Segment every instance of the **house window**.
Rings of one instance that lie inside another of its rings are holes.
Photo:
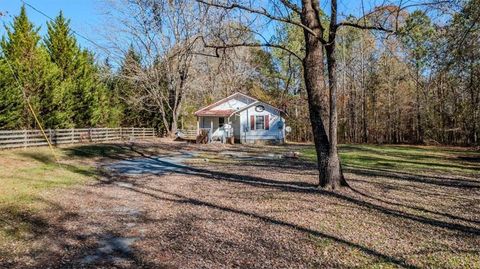
[[[225,120],[226,119],[222,117],[220,118],[219,119],[219,126],[220,128],[224,126]]]
[[[255,129],[258,130],[264,130],[265,128],[265,120],[264,116],[256,116],[255,123]]]

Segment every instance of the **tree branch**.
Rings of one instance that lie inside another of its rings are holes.
[[[329,34],[328,43],[331,44],[335,41],[337,30],[339,26],[337,23],[337,1],[335,0],[331,0],[331,13],[330,17]]]
[[[266,42],[264,43],[249,43],[245,42],[241,43],[227,44],[219,45],[207,44],[203,36],[200,36],[195,39],[201,39],[203,44],[205,48],[211,48],[215,49],[215,57],[220,57],[220,56],[218,52],[219,49],[223,49],[239,47],[267,47],[280,49],[285,51],[295,57],[299,60],[302,61],[301,57],[291,50],[283,46]],[[211,56],[213,55],[208,55]]]
[[[285,6],[290,9],[294,12],[298,14],[301,14],[301,10],[300,7],[299,7],[295,4],[288,0],[280,0],[284,6]]]
[[[375,30],[382,31],[390,33],[396,33],[396,31],[392,29],[388,29],[381,26],[367,25],[363,25],[351,22],[340,22],[342,23],[338,23],[337,26],[338,28],[344,26],[348,26],[360,29],[369,30]]]
[[[276,16],[267,12],[266,8],[257,9],[242,5],[234,3],[227,5],[212,2],[212,1],[199,0],[195,0],[196,2],[215,7],[220,8],[227,10],[238,9],[246,11],[251,13],[260,15],[270,19],[276,21],[287,23],[300,27],[307,31],[315,37],[319,38],[314,31],[305,25],[299,22],[294,21],[288,18]],[[288,0],[283,0],[282,2],[290,3],[291,4]],[[289,6],[284,3],[287,7]],[[299,12],[298,8],[297,9]]]

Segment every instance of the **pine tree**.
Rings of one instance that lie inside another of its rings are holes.
[[[119,71],[119,77],[116,89],[116,93],[124,98],[120,101],[122,101],[122,107],[124,115],[122,123],[125,125],[130,125],[141,126],[142,122],[142,111],[138,107],[140,106],[135,104],[134,101],[138,101],[138,99],[133,97],[135,93],[135,88],[134,86],[136,78],[141,68],[141,58],[132,46],[130,46],[124,57],[122,64]]]
[[[43,122],[48,122],[50,108],[53,98],[51,94],[57,85],[55,78],[58,73],[58,69],[50,62],[46,50],[40,44],[39,28],[35,27],[28,19],[25,8],[23,6],[19,15],[15,17],[10,27],[6,27],[6,37],[3,37],[0,46],[3,52],[0,70],[0,84],[1,88],[0,99],[0,111],[2,111],[0,118],[0,128],[35,128],[36,124],[32,115],[27,106],[25,101],[28,100]],[[15,82],[17,77],[21,87]]]
[[[59,127],[73,127],[75,123],[74,120],[74,114],[83,113],[83,111],[75,111],[75,104],[83,98],[75,95],[77,86],[76,79],[78,74],[80,49],[74,36],[73,35],[69,25],[70,21],[65,18],[62,12],[53,21],[47,23],[48,30],[47,35],[44,39],[45,46],[49,54],[51,60],[59,69],[59,74],[58,81],[60,85],[58,89],[53,96],[55,106],[53,110],[55,125]]]
[[[72,33],[70,26],[70,20],[65,19],[62,11],[53,22],[47,22],[48,31],[47,35],[44,39],[44,42],[52,61],[61,69],[62,79],[68,79],[75,75],[78,65],[78,58],[80,50],[76,40]]]
[[[21,88],[17,86],[17,83],[12,75],[10,66],[6,59],[2,56],[0,59],[0,129],[14,129],[24,125],[22,118],[24,105],[23,100],[22,92]]]
[[[114,107],[109,101],[110,99],[110,93],[106,85],[100,75],[101,69],[95,64],[94,55],[87,50],[82,50],[78,56],[79,64],[78,72],[75,77],[76,87],[74,94],[76,97],[74,108],[78,113],[75,113],[74,121],[77,127],[98,127],[111,126],[110,121],[112,117],[111,114]]]
[[[101,78],[100,74],[102,70],[95,63],[94,56],[90,51],[80,48],[70,27],[70,21],[65,18],[62,12],[51,22],[47,23],[48,28],[48,32],[44,42],[50,56],[51,61],[57,65],[60,71],[59,81],[61,86],[59,91],[57,91],[57,99],[63,101],[58,104],[56,111],[56,119],[60,119],[65,127],[70,125],[80,127],[113,126],[118,119],[115,119],[116,110],[115,103],[111,103],[111,95],[107,86]]]
[[[102,77],[102,81],[106,88],[106,92],[108,96],[109,112],[108,124],[106,125],[109,127],[117,127],[121,125],[122,120],[124,116],[123,112],[124,110],[119,92],[117,92],[118,77],[117,77],[111,67],[108,56],[104,62],[102,66],[100,66],[100,72],[103,76]]]

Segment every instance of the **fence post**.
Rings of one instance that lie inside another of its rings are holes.
[[[24,145],[24,149],[28,148],[27,147],[28,142],[27,138],[28,140],[27,135],[27,130],[23,130],[23,135],[24,139],[23,143]]]
[[[135,138],[134,129],[134,127],[131,127],[131,134],[133,138]]]
[[[143,131],[142,137],[143,135],[143,139],[145,139],[145,129],[143,126],[142,133]]]
[[[88,130],[88,134],[90,142],[94,142],[92,135],[92,131],[90,127]]]
[[[71,128],[71,144],[74,144],[75,142],[75,129],[73,128]]]
[[[105,140],[108,141],[109,139],[109,128],[106,128],[106,133]]]
[[[52,133],[52,131],[49,127],[48,132],[48,136],[49,142],[53,144]]]

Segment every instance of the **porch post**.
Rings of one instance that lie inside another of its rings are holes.
[[[197,115],[197,136],[200,135],[200,125],[199,118]]]
[[[233,125],[234,124],[230,123],[230,115],[227,119],[227,123],[230,127],[228,131],[227,132],[227,137],[233,136],[234,135],[229,133],[233,130]]]
[[[211,125],[209,138],[209,142],[211,142],[213,133],[213,118],[211,118]]]

